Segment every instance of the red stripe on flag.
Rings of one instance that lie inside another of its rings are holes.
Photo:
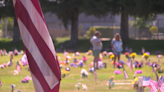
[[[60,83],[60,82],[50,91],[48,92],[58,92],[59,91]]]
[[[38,12],[41,16],[43,20],[45,23],[46,25],[46,22],[44,18],[44,16],[40,7],[41,7],[38,0],[31,0],[31,1]]]
[[[42,74],[35,61],[30,53],[24,45],[25,50],[27,54],[29,64],[30,70],[36,78],[37,78],[41,85],[44,91],[44,92],[48,92],[50,89],[50,88],[47,83]]]
[[[19,16],[17,16],[17,18],[19,17],[28,30],[36,44],[43,57],[46,61],[49,66],[59,81],[60,79],[61,81],[61,75],[58,74],[61,74],[60,71],[59,65],[57,61],[53,55],[49,48],[46,44],[43,39],[38,32],[33,23],[31,20],[31,19],[27,11],[23,5],[21,4],[23,3],[20,3],[21,11],[24,11],[19,13]],[[17,11],[17,9],[19,7],[15,7]],[[58,65],[56,66],[54,68],[54,65]],[[28,18],[28,22],[27,20]]]

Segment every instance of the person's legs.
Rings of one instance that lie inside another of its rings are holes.
[[[98,62],[99,58],[100,50],[93,50],[94,61],[93,65],[94,63],[94,69],[97,69],[98,67]]]
[[[118,61],[119,63],[120,59],[121,52],[118,52]]]
[[[98,67],[98,61],[99,57],[94,57],[94,69],[97,69]]]
[[[120,55],[116,55],[118,56],[118,63],[120,60]]]
[[[117,55],[114,55],[114,66],[113,66],[115,69],[115,64]]]

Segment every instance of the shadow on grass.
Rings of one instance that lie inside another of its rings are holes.
[[[142,54],[142,51],[141,50],[143,46],[147,52],[148,51],[152,54],[156,54],[156,51],[161,51],[164,55],[164,48],[163,50],[164,45],[164,41],[162,40],[131,40],[127,42],[123,42],[123,47],[125,50],[125,47],[132,48],[133,50],[133,52],[137,52],[138,54]],[[65,50],[70,50],[74,52],[77,51],[81,52],[85,52],[92,48],[92,46],[90,42],[90,39],[79,39],[79,40],[75,46],[70,46],[69,43],[70,43],[69,39],[65,39],[63,38],[61,42],[61,39],[59,39],[53,40],[54,45],[56,49],[61,49],[62,47],[62,50],[67,49]],[[12,50],[15,48],[20,49],[24,49],[23,43],[22,41],[14,43],[13,44],[12,39],[7,39],[4,38],[0,39],[0,49],[1,49],[5,48],[7,51]],[[111,41],[104,41],[102,42],[103,44],[103,49],[102,51],[106,50],[108,51],[112,51],[111,48]],[[124,50],[123,53],[125,52]]]

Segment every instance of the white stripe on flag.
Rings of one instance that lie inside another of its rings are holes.
[[[55,50],[54,46],[50,44],[53,44],[52,41],[51,37],[49,36],[49,32],[44,30],[48,30],[46,25],[42,18],[36,9],[31,1],[32,0],[20,0],[22,4],[23,4],[27,11],[31,19],[31,20],[33,23],[35,27],[43,39],[44,41],[47,45],[53,54],[55,59],[56,59],[56,53],[54,52]]]
[[[163,83],[160,88],[160,91],[163,92],[164,92],[164,83]]]
[[[24,30],[22,31],[20,31],[22,36],[23,41],[25,46],[31,54],[36,62],[38,66],[46,81],[51,89],[53,89],[59,82],[58,80],[48,65],[42,55],[41,55],[39,50],[38,49],[38,48],[35,43],[33,39],[25,26],[19,18],[16,20],[18,21],[20,30]]]
[[[150,81],[151,92],[157,92],[157,90],[158,92],[157,87],[154,81]]]
[[[127,79],[128,77],[128,75],[126,71],[124,70],[123,69],[124,73],[124,78]]]
[[[143,81],[143,86],[149,86],[150,81]]]
[[[37,78],[31,73],[33,83],[35,88],[35,92],[44,92],[44,89],[43,91],[42,87],[39,82]]]

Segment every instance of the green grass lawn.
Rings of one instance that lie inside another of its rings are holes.
[[[110,90],[106,84],[111,75],[115,77],[114,80],[115,83],[131,83],[131,82],[133,79],[134,72],[140,69],[134,69],[132,72],[125,64],[125,68],[129,76],[130,77],[126,80],[124,80],[124,77],[123,72],[119,75],[115,75],[113,72],[118,69],[113,69],[111,63],[108,58],[104,58],[103,61],[107,63],[107,68],[99,70],[97,70],[97,74],[98,78],[97,82],[95,82],[94,77],[95,76],[90,73],[88,77],[89,78],[81,78],[80,76],[80,72],[82,68],[72,68],[71,66],[71,70],[69,76],[66,77],[61,80],[60,91],[60,92],[84,92],[82,89],[78,90],[75,86],[75,84],[79,83],[86,84],[88,88],[88,90],[86,91],[85,92],[108,92],[108,91],[113,92],[135,92],[135,91],[132,86],[133,85],[116,85],[111,89]],[[23,55],[18,55],[20,56],[14,56],[13,61],[14,61],[14,65],[11,67],[7,67],[3,69],[0,69],[0,78],[3,84],[1,88],[0,87],[0,92],[11,92],[11,84],[16,84],[15,91],[18,89],[22,91],[20,92],[34,92],[34,89],[32,81],[31,81],[28,83],[21,83],[21,80],[28,75],[30,75],[30,73],[27,66],[22,68],[21,72],[17,75],[13,75],[15,69],[16,63],[22,56]],[[152,71],[151,67],[147,66],[145,66],[141,69],[143,70],[143,74],[139,74],[136,76],[143,76],[143,75],[147,76],[151,76],[151,78],[155,80],[156,78],[155,74]],[[88,60],[86,65],[84,65],[83,69],[89,70],[89,64],[92,62],[93,58],[92,56],[87,56]],[[9,56],[0,56],[0,64],[5,63],[7,63],[9,60]],[[157,57],[152,55],[150,57],[151,62],[159,60],[156,58]],[[144,60],[141,55],[139,55],[134,59],[139,61]],[[64,60],[64,57],[62,53],[58,53],[58,54],[61,58],[58,60]],[[77,59],[82,59],[82,56],[86,53],[82,53],[80,56],[76,56]],[[121,57],[121,60],[123,60],[126,62],[127,60],[123,54]],[[160,65],[163,66],[164,59],[161,59]],[[144,90],[149,91],[149,87]],[[72,58],[69,62],[73,62]],[[69,55],[72,56],[72,53]],[[70,65],[67,66],[70,67]]]

